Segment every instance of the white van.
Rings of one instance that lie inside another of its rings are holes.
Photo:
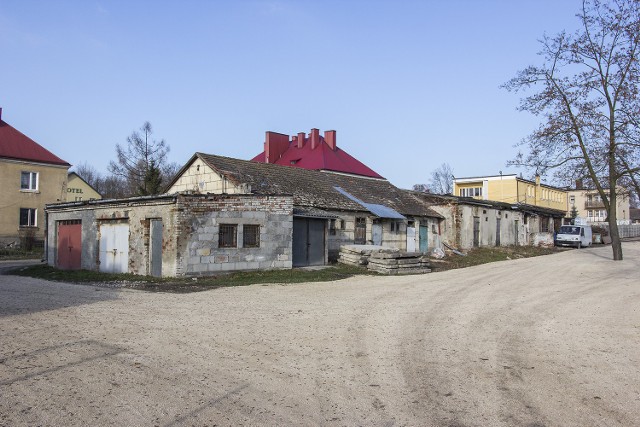
[[[555,244],[557,246],[573,246],[578,248],[591,246],[592,240],[592,230],[590,225],[562,225],[557,234]]]

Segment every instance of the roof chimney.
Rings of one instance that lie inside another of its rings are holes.
[[[300,132],[298,133],[297,142],[297,147],[299,148],[303,148],[305,140],[305,134],[304,132]]]
[[[2,118],[2,107],[0,107],[0,121]]]
[[[265,138],[265,147],[264,151],[265,155],[265,163],[275,163],[289,147],[289,135],[280,134],[275,132],[267,131]]]
[[[311,148],[312,150],[316,148],[319,144],[320,141],[319,136],[319,129],[314,128],[312,129],[311,130],[310,136],[311,140]]]
[[[575,188],[578,190],[582,190],[583,188],[583,180],[581,179],[576,179],[575,184]]]
[[[334,151],[336,150],[336,131],[334,130],[329,130],[324,132],[324,137],[325,141],[331,150]]]

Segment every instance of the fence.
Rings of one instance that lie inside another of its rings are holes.
[[[627,224],[625,225],[618,225],[618,229],[620,237],[623,238],[640,237],[640,224]],[[609,224],[598,224],[599,227],[604,228],[609,235]]]

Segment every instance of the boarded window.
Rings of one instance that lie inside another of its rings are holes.
[[[219,247],[223,248],[226,247],[237,247],[237,224],[221,224],[219,227]]]
[[[247,224],[243,226],[243,247],[247,248],[250,247],[260,247],[260,225],[251,225]]]
[[[20,214],[19,223],[20,227],[37,227],[37,210],[30,208],[20,208]]]

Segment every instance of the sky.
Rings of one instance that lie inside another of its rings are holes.
[[[85,163],[106,174],[109,161],[116,159],[115,144],[126,144],[127,137],[149,120],[156,140],[164,139],[170,147],[169,160],[184,165],[196,151],[248,160],[262,151],[266,130],[292,135],[314,128],[337,131],[337,145],[401,188],[428,182],[432,170],[447,162],[457,178],[527,172],[505,165],[517,152],[516,145],[536,127],[540,119],[516,109],[522,94],[511,93],[500,87],[527,65],[539,63],[540,37],[576,29],[581,0],[267,1],[187,1],[0,0],[0,103],[2,119],[74,166]]]

